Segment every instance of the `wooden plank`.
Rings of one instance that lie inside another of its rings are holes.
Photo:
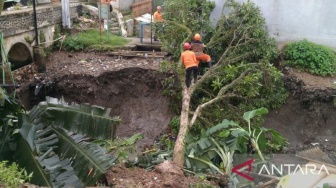
[[[111,52],[106,55],[115,56],[132,57],[144,57],[151,58],[149,57],[161,58],[165,57],[166,53],[164,52],[159,52],[143,51],[121,51],[117,52]]]

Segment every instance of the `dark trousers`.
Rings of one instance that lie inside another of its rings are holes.
[[[185,83],[186,81],[186,86],[189,88],[191,84],[191,79],[192,81],[191,77],[191,73],[193,73],[194,78],[194,82],[198,81],[197,80],[198,68],[197,66],[192,66],[194,67],[190,67],[186,69],[186,79]]]
[[[199,67],[199,75],[201,75],[201,76],[205,73],[205,69],[207,68],[211,68],[212,64],[211,60],[210,62],[200,62]]]

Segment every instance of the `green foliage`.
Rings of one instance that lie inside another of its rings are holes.
[[[180,123],[180,117],[178,116],[176,116],[170,121],[168,126],[171,128],[172,132],[172,133],[177,134],[179,129]]]
[[[174,148],[175,144],[175,141],[171,138],[172,137],[166,134],[165,134],[163,135],[162,135],[160,140],[159,143],[158,143],[161,149],[166,151],[170,151]]]
[[[28,175],[25,169],[21,169],[16,163],[8,164],[8,161],[1,161],[0,164],[0,187],[12,188],[16,188],[20,186],[19,185],[29,181],[33,174],[32,173]]]
[[[77,34],[77,35],[67,37],[64,42],[64,49],[70,51],[90,50],[112,50],[116,47],[125,45],[128,41],[128,40],[123,37],[117,36],[111,34],[110,33],[108,37],[105,31],[101,33],[96,29],[92,29]]]
[[[106,148],[109,153],[114,153],[112,154],[116,155],[119,160],[119,161],[123,161],[127,160],[130,153],[134,153],[135,151],[135,145],[136,141],[143,138],[143,135],[139,133],[127,138],[118,138],[114,140],[97,140],[92,143],[94,143],[98,144],[103,147]]]
[[[16,146],[15,142],[14,137],[18,131],[18,125],[17,121],[18,121],[17,115],[23,111],[22,107],[14,97],[7,95],[5,90],[0,87],[0,129],[1,127],[0,136],[0,161],[5,160],[12,160],[13,150],[14,150]]]
[[[163,15],[165,19],[170,22],[165,23],[164,33],[159,37],[166,51],[168,51],[173,54],[174,60],[177,61],[180,55],[181,43],[187,38],[191,41],[191,36],[195,33],[208,32],[213,29],[211,25],[210,16],[211,11],[213,10],[215,6],[214,2],[210,2],[205,0],[186,0],[182,1],[178,0],[170,0],[164,2],[164,8]]]
[[[169,106],[169,107],[173,112],[177,114],[181,111],[181,107],[179,104],[182,98],[181,92],[182,90],[181,86],[178,83],[178,81],[176,75],[172,74],[169,75],[168,75],[161,81],[163,88],[163,95],[168,97],[170,101]],[[168,73],[175,72],[177,68],[177,64],[174,62],[163,61],[161,65],[161,70],[160,70],[163,74]]]
[[[242,4],[234,0],[228,0],[224,5],[224,10],[230,10],[229,13],[223,14],[219,21],[216,29],[211,33],[207,33],[205,40],[209,40],[206,46],[210,49],[210,53],[214,61],[227,61],[228,63],[241,62],[236,59],[245,60],[248,62],[257,62],[261,59],[266,59],[268,60],[277,57],[278,53],[275,39],[269,37],[266,27],[265,20],[262,16],[259,8],[253,2],[249,1]],[[223,51],[227,51],[225,55],[222,57]]]
[[[310,73],[322,76],[332,75],[336,75],[336,56],[335,51],[327,47],[313,43],[305,39],[304,40],[291,43],[285,46],[284,51],[285,60],[285,64],[310,72]]]
[[[59,39],[61,36],[61,26],[59,25],[55,25],[55,29],[54,33],[53,40]],[[53,49],[59,49],[61,45],[63,40],[56,40],[58,41],[54,41],[53,45]]]
[[[66,38],[66,40],[64,42],[64,49],[66,49],[68,51],[80,51],[84,49],[85,47],[83,43],[79,40],[80,39],[76,37],[72,37],[70,38]]]
[[[16,153],[16,160],[29,171],[32,171],[36,173],[32,180],[38,184],[55,187],[81,187],[84,185],[94,185],[113,163],[116,159],[111,156],[106,154],[106,150],[95,144],[88,142],[91,138],[108,139],[114,135],[117,124],[120,122],[119,119],[109,117],[110,109],[105,109],[101,107],[84,104],[81,105],[75,104],[68,105],[63,99],[59,100],[52,98],[47,98],[47,101],[40,103],[36,106],[28,113],[21,114],[19,119],[20,131],[22,138]],[[80,135],[84,134],[88,136]]]
[[[246,112],[245,112],[243,116],[246,126],[239,125],[239,123],[225,119],[220,123],[206,130],[202,130],[199,136],[196,137],[189,135],[187,141],[187,153],[188,157],[186,160],[186,168],[197,172],[210,168],[214,173],[225,174],[229,176],[229,178],[233,178],[236,174],[232,174],[233,163],[236,159],[234,155],[236,153],[248,153],[254,151],[258,152],[259,159],[263,162],[264,160],[263,151],[265,151],[265,144],[267,141],[265,135],[271,135],[269,139],[275,139],[282,142],[284,145],[285,140],[279,133],[271,129],[266,129],[255,124],[252,124],[252,120],[267,113],[269,111],[265,108],[261,108]],[[251,146],[248,145],[250,141]]]
[[[225,12],[222,16],[215,29],[203,22],[208,18],[212,5],[205,3],[198,9],[185,2],[175,0],[171,1],[167,1],[165,7],[165,17],[169,20],[165,25],[163,44],[173,54],[177,61],[180,54],[181,44],[184,40],[190,41],[194,33],[200,31],[200,25],[205,36],[202,41],[206,43],[209,52],[216,67],[202,84],[193,92],[191,100],[191,109],[196,109],[198,105],[202,104],[214,98],[218,93],[221,88],[229,84],[245,71],[251,70],[233,89],[229,90],[234,96],[218,102],[202,111],[202,119],[197,119],[203,124],[216,124],[225,117],[236,121],[240,121],[241,114],[246,111],[261,107],[265,107],[271,109],[276,108],[284,104],[287,98],[288,94],[284,86],[283,78],[283,74],[273,66],[270,62],[278,56],[277,46],[275,40],[270,37],[266,28],[265,20],[261,15],[260,10],[255,4],[250,1],[242,4],[234,0],[228,0],[224,5]],[[172,99],[171,104],[180,104],[181,98],[180,91],[168,86],[167,93],[171,93]],[[167,70],[178,72],[179,75],[184,75],[184,70],[178,69],[178,63],[175,63],[173,68]],[[204,1],[190,1],[192,5],[203,2]],[[168,82],[165,85],[173,84],[173,82]],[[174,24],[169,21],[173,21],[179,24]],[[199,9],[203,11],[199,15]],[[200,132],[197,128],[194,132]],[[263,118],[259,118],[261,122]]]
[[[221,119],[228,118],[235,121],[242,122],[241,115],[245,112],[256,108],[265,107],[269,109],[273,109],[279,107],[285,103],[288,93],[284,86],[283,78],[283,74],[271,64],[266,61],[261,61],[257,66],[244,63],[224,67],[216,73],[216,78],[209,80],[202,85],[202,89],[196,90],[191,100],[191,104],[192,108],[196,108],[200,104],[204,103],[212,99],[219,91],[224,86],[229,84],[243,72],[250,69],[252,72],[244,77],[230,92],[236,96],[234,97],[228,98],[213,105],[202,112],[202,119],[198,120],[205,125],[217,124]],[[256,120],[261,123],[264,119],[261,117]],[[195,126],[193,132],[200,132]]]

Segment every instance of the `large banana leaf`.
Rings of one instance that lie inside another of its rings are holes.
[[[52,127],[48,125],[40,119],[36,119],[31,123],[28,122],[29,118],[28,114],[22,114],[19,120],[23,122],[20,131],[22,137],[15,157],[18,161],[20,165],[24,166],[29,173],[33,171],[33,176],[32,181],[34,184],[53,187],[84,187],[84,185],[75,174],[74,169],[70,166],[71,163],[68,159],[60,160],[59,157],[52,151],[57,147],[58,141],[57,135],[52,131]]]
[[[112,165],[116,159],[111,156],[106,154],[106,150],[98,145],[86,142],[89,137],[64,130],[68,127],[70,131],[75,131],[79,133],[88,133],[89,136],[99,137],[100,128],[105,131],[102,132],[104,138],[113,135],[113,130],[120,121],[116,119],[109,118],[109,111],[99,107],[93,106],[72,104],[71,106],[67,105],[63,100],[49,98],[47,102],[43,102],[33,108],[29,114],[21,114],[19,118],[20,131],[22,138],[26,141],[19,149],[26,152],[30,156],[32,161],[27,165],[22,153],[16,158],[26,167],[28,172],[34,171],[35,184],[56,187],[84,187],[84,185],[93,186]],[[95,125],[89,125],[90,122]],[[103,123],[101,127],[99,123]],[[69,117],[72,115],[76,117]]]
[[[112,118],[109,116],[110,112],[110,109],[104,109],[103,107],[95,106],[91,106],[87,104],[74,104],[69,105],[65,102],[63,98],[59,100],[51,97],[47,97],[45,102],[42,102],[36,106],[31,110],[29,119],[33,120],[42,116],[43,119],[53,122],[55,126],[58,126],[70,131],[81,134],[86,135],[92,138],[99,139],[112,139],[114,138],[117,127],[120,123],[120,118]]]
[[[35,154],[31,149],[29,145],[24,138],[21,138],[18,142],[18,147],[15,153],[14,159],[15,158],[18,162],[18,164],[22,167],[24,167],[26,171],[30,174],[33,171],[33,175],[31,179],[31,182],[35,184],[35,185],[53,187],[50,185],[52,185],[49,179],[49,175],[45,173],[44,169],[42,167],[36,159],[36,155]]]
[[[75,134],[71,132],[67,132],[61,129],[57,128],[55,130],[60,140],[59,148],[57,152],[61,158],[69,158],[75,171],[78,176],[82,180],[84,184],[90,186],[94,186],[96,182],[100,179],[113,164],[117,158],[107,154],[106,149],[99,146],[99,145],[86,142],[88,138],[82,135]]]

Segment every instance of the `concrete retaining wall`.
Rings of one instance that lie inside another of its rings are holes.
[[[6,12],[0,16],[0,32],[3,32],[5,37],[14,35],[34,30],[34,20],[32,7],[28,9],[24,9],[19,11]],[[37,14],[38,28],[46,27],[50,25],[61,24],[62,20],[61,18],[62,14],[61,5],[57,6],[58,5],[52,5],[48,8],[44,8],[46,7],[41,8],[37,7]],[[81,5],[77,4],[71,4],[70,11],[70,17],[73,18],[77,17],[81,9]]]

